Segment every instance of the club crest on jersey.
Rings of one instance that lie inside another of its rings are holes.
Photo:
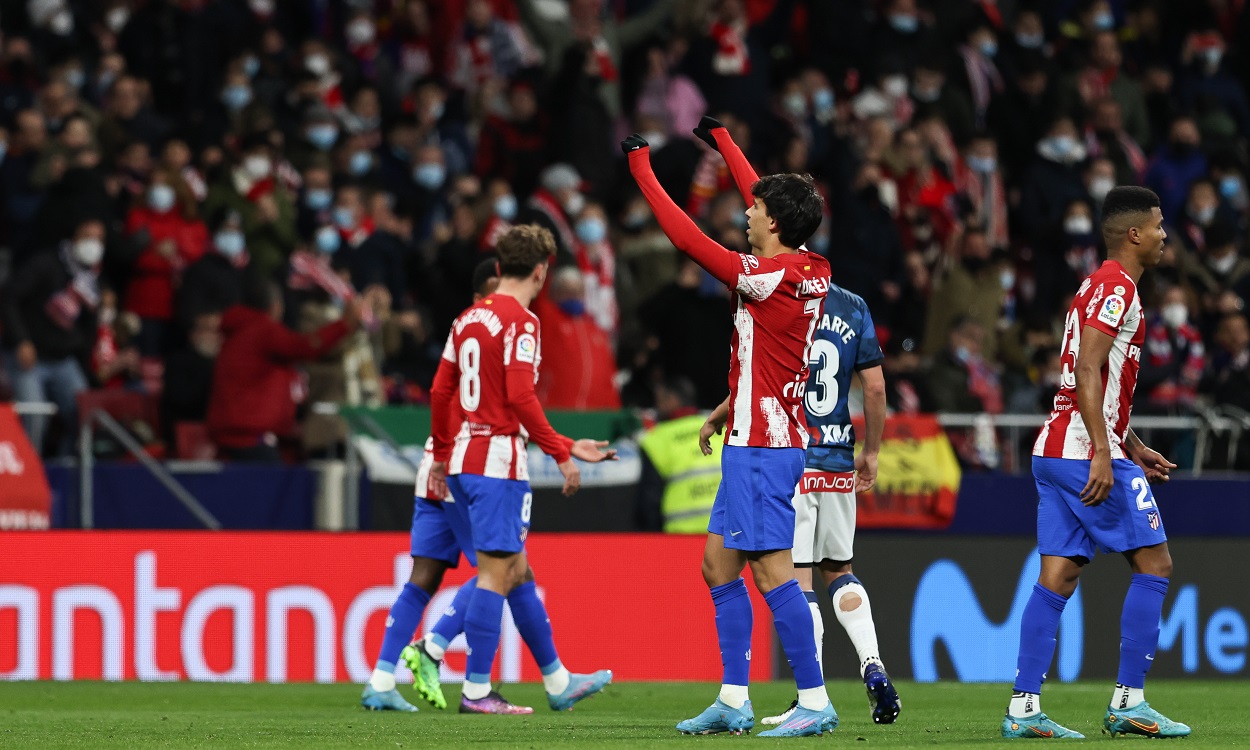
[[[1149,511],[1147,517],[1149,525],[1152,530],[1158,530],[1160,523],[1159,514],[1155,511]]]
[[[1123,316],[1127,306],[1123,297],[1117,294],[1112,294],[1105,298],[1102,303],[1098,316],[1099,320],[1111,326],[1118,326]]]
[[[532,334],[526,333],[518,337],[516,347],[516,359],[520,362],[533,363],[535,360],[537,346],[535,337]]]

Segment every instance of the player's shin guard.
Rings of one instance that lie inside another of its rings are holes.
[[[1016,679],[1013,691],[1040,695],[1042,682],[1054,656],[1056,648],[1056,635],[1060,619],[1068,599],[1036,583],[1022,615]]]
[[[715,587],[710,591],[716,613],[716,625],[723,667],[722,686],[741,686],[741,696],[735,695],[729,697],[738,705],[729,704],[734,708],[741,708],[738,698],[745,701],[746,687],[749,683],[749,674],[753,611],[744,580],[740,577],[732,582]]]
[[[1160,630],[1160,621],[1164,599],[1169,585],[1168,579],[1146,574],[1133,574],[1123,606],[1121,624],[1120,662],[1117,680],[1119,684],[1132,688],[1144,688],[1145,677],[1150,667],[1156,651]]]
[[[772,612],[779,639],[795,677],[799,693],[800,706],[814,710],[822,710],[827,703],[827,695],[823,701],[813,696],[814,691],[824,692],[824,682],[816,656],[814,643],[811,636],[813,632],[812,616],[806,599],[796,580],[792,579],[766,593],[765,599]],[[813,698],[821,705],[806,705]]]
[[[866,591],[861,582],[853,574],[839,576],[828,588],[835,615],[847,634],[857,652],[862,675],[867,664],[871,661],[880,662],[879,648],[869,599]],[[858,603],[849,597],[858,597]]]
[[[818,665],[823,676],[823,643],[824,631],[823,618],[821,614],[817,597],[814,591],[803,591],[804,595],[808,603],[809,609],[812,615],[813,623],[813,633]]]
[[[501,633],[501,620],[505,597],[495,592],[478,587],[473,593],[465,618],[465,632],[468,648],[466,675],[466,683],[489,686],[491,672]],[[470,695],[471,700],[482,697],[478,695]]]
[[[465,619],[473,593],[476,589],[477,577],[475,576],[461,585],[454,597],[450,606],[444,612],[430,632],[430,637],[427,643],[427,650],[434,659],[441,660],[448,645],[459,635],[465,631]]]

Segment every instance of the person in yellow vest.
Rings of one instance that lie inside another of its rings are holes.
[[[706,534],[710,514],[721,478],[721,444],[715,444],[712,455],[704,456],[700,450],[697,437],[706,417],[695,408],[695,388],[687,378],[671,378],[656,386],[656,409],[661,421],[644,435],[640,442],[642,458],[638,520],[644,530],[672,533]]]

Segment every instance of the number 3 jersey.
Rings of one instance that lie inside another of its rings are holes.
[[[531,436],[543,451],[560,462],[568,460],[572,441],[556,433],[544,416],[534,391],[541,359],[541,336],[538,318],[511,296],[495,294],[474,304],[455,319],[447,341],[433,389],[432,425],[435,459],[448,461],[448,475],[466,473],[501,479],[528,480],[526,443]]]
[[[1145,340],[1145,322],[1135,283],[1118,262],[1109,260],[1082,283],[1066,318],[1062,349],[1060,389],[1055,397],[1052,413],[1040,432],[1033,451],[1034,456],[1087,460],[1092,459],[1094,447],[1078,408],[1076,381],[1077,360],[1084,328],[1090,327],[1115,338],[1101,373],[1104,392],[1102,410],[1108,433],[1111,459],[1125,458],[1123,443],[1128,430],[1132,399],[1140,367],[1141,348]]]
[[[851,424],[848,396],[853,372],[881,365],[884,359],[869,309],[862,298],[831,283],[816,329],[808,358],[809,374],[804,401],[810,440],[806,455],[806,467],[825,472],[845,472],[853,470],[855,437]]]

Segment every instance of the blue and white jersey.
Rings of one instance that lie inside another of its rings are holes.
[[[848,396],[853,372],[881,365],[884,359],[869,309],[862,298],[831,283],[823,304],[823,314],[817,323],[808,357],[810,371],[804,403],[811,438],[806,454],[806,468],[828,472],[845,472],[854,470],[854,452],[855,438],[851,424]]]

